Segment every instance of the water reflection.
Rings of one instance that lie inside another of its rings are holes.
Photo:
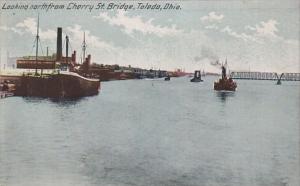
[[[227,101],[225,100],[228,99],[230,97],[234,97],[235,96],[235,92],[231,91],[216,91],[216,96],[223,102]]]
[[[33,97],[23,97],[23,100],[27,103],[39,104],[43,102],[47,102],[49,103],[56,104],[58,106],[64,106],[62,107],[69,106],[73,106],[77,104],[86,99],[88,99],[84,97],[82,98],[51,98]]]
[[[83,97],[81,98],[49,98],[50,101],[54,103],[66,105],[71,104],[75,104],[87,98]]]

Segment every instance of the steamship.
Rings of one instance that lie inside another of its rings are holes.
[[[66,50],[66,56],[62,56],[62,27],[57,28],[57,50],[55,55],[49,56],[38,56],[39,34],[39,20],[38,18],[36,41],[36,53],[35,57],[25,57],[17,60],[17,68],[26,69],[35,69],[35,73],[24,73],[16,84],[16,90],[15,95],[18,96],[41,97],[58,98],[78,98],[86,96],[90,96],[98,94],[100,89],[100,80],[98,79],[88,77],[90,64],[91,64],[91,55],[85,56],[86,45],[84,36],[83,47],[83,63],[81,64],[76,63],[76,51],[72,52],[71,57],[68,56],[69,48],[69,39],[67,35],[65,44]]]
[[[222,63],[221,69],[222,67],[222,78],[215,82],[214,83],[214,90],[219,91],[235,91],[237,87],[236,81],[235,83],[230,76],[229,79],[226,74],[226,68],[225,66],[227,66],[227,58],[224,66]]]

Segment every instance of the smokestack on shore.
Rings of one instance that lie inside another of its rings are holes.
[[[66,36],[66,61],[68,64],[68,57],[69,43],[69,38],[70,37]]]
[[[62,29],[63,28],[59,27],[57,29],[57,44],[56,59],[57,61],[61,61],[62,59]]]

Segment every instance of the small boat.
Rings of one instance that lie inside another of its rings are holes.
[[[233,78],[227,78],[226,73],[226,69],[223,64],[222,69],[222,78],[220,79],[216,82],[214,82],[214,90],[221,91],[235,91],[237,87],[236,81],[235,83],[232,79]]]
[[[235,83],[231,78],[226,79],[228,78],[226,76],[225,78],[219,79],[219,81],[218,82],[214,82],[214,90],[221,91],[221,90],[230,91],[235,91],[237,87],[236,81]]]
[[[170,75],[168,73],[167,76],[163,79],[166,81],[170,81]]]
[[[203,80],[201,78],[201,72],[199,71],[195,71],[194,73],[194,77],[189,81],[194,82],[202,82]]]

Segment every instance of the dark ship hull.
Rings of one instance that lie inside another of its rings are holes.
[[[18,96],[41,97],[58,98],[80,98],[80,97],[96,95],[99,93],[100,85],[100,80],[96,79],[91,79],[83,77],[75,73],[69,72],[65,73],[46,75],[41,77],[33,76],[22,76],[20,79],[20,84],[16,87],[16,91],[15,95]]]
[[[193,82],[202,82],[203,80],[198,78],[194,78],[189,81]]]
[[[201,78],[201,72],[198,70],[197,69],[194,73],[194,77],[189,81],[194,82],[202,82],[203,80]]]
[[[235,91],[237,87],[237,85],[232,79],[222,78],[224,79],[219,79],[219,81],[218,82],[214,82],[214,90],[221,91],[221,90],[230,91]]]

